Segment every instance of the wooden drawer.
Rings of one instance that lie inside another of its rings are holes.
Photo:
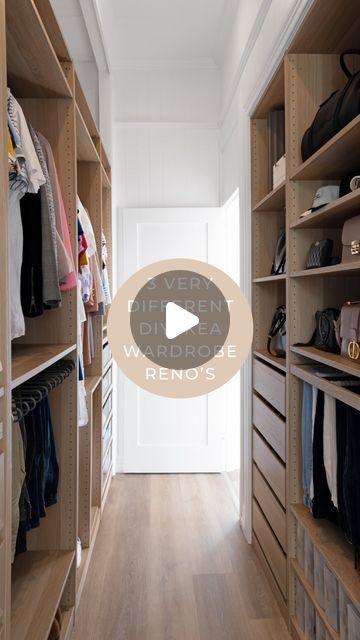
[[[271,405],[284,416],[286,412],[285,407],[285,376],[268,366],[258,360],[254,360],[253,365],[253,385],[255,390]]]
[[[3,578],[5,574],[5,544],[3,541],[0,545],[0,574],[1,578],[0,583],[0,630],[3,626],[4,622],[5,600],[5,582]],[[1,633],[0,636],[1,639]]]
[[[0,542],[4,533],[3,529],[5,520],[5,456],[3,452],[0,456]]]
[[[254,429],[253,434],[253,459],[275,494],[278,498],[283,506],[286,507],[285,475],[285,467],[268,446],[258,433]]]
[[[253,493],[271,527],[283,549],[286,551],[286,518],[284,510],[262,476],[258,469],[254,466],[253,475]]]
[[[261,546],[268,563],[285,598],[286,598],[286,575],[287,571],[286,566],[286,557],[276,539],[272,531],[254,499],[253,504],[253,528],[257,538]]]
[[[253,394],[253,423],[276,452],[285,463],[286,457],[286,422],[277,414],[257,396]]]

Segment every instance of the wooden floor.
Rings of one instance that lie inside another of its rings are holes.
[[[78,612],[73,640],[284,640],[290,638],[253,549],[246,544],[238,524],[238,518],[225,477],[217,474],[207,475],[122,475],[114,478],[95,547],[92,562]]]

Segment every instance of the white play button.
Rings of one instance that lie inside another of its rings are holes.
[[[199,317],[172,302],[166,303],[166,337],[171,340],[193,328],[199,324]]]

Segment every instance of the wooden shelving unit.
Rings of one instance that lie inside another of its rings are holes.
[[[12,351],[12,378],[11,385],[13,389],[36,375],[62,358],[64,358],[76,350],[76,344],[70,345],[38,345],[14,344]]]
[[[0,135],[3,151],[0,163],[0,183],[3,196],[0,204],[1,232],[0,243],[0,287],[3,294],[0,312],[0,640],[47,640],[58,606],[62,609],[61,640],[70,640],[76,609],[80,599],[106,498],[102,485],[103,427],[102,408],[103,388],[103,340],[106,317],[97,316],[94,320],[94,339],[95,357],[84,373],[90,422],[84,427],[78,428],[78,387],[76,370],[50,395],[55,442],[60,470],[57,505],[53,505],[39,527],[28,534],[28,551],[11,561],[11,391],[63,358],[70,358],[78,362],[77,289],[64,292],[61,308],[46,312],[38,318],[27,319],[25,336],[10,343],[8,259],[8,161],[6,151],[7,120],[6,107],[7,85],[11,88],[26,117],[49,141],[53,151],[66,212],[73,254],[77,256],[77,228],[76,199],[77,193],[90,214],[100,257],[103,229],[108,243],[108,269],[111,276],[112,218],[111,187],[111,168],[101,141],[99,132],[84,95],[49,0],[18,0],[6,3],[0,0],[0,84],[1,102]],[[77,537],[80,533],[83,548],[81,568],[77,571],[75,557]],[[107,479],[107,490],[111,483],[112,464]],[[111,451],[109,440],[105,448]]]
[[[286,187],[286,183],[284,180],[279,186],[269,193],[258,203],[254,205],[253,210],[254,212],[258,212],[262,211],[267,212],[278,211],[285,208]]]
[[[340,308],[347,300],[359,300],[358,278],[360,274],[360,261],[311,270],[304,269],[308,249],[315,240],[330,237],[334,242],[334,255],[341,255],[341,233],[344,222],[360,212],[360,191],[349,194],[302,218],[299,215],[311,207],[315,192],[322,185],[340,181],[346,175],[359,170],[358,140],[360,131],[359,115],[304,163],[301,158],[301,142],[320,105],[335,90],[343,87],[347,81],[339,66],[339,55],[344,49],[356,47],[360,36],[360,20],[357,3],[338,0],[316,0],[268,87],[251,117],[252,221],[254,342],[253,347],[253,474],[254,506],[253,533],[254,545],[294,638],[306,639],[296,617],[296,584],[301,584],[310,605],[317,613],[328,638],[339,640],[341,635],[334,630],[316,599],[315,592],[299,562],[300,544],[297,538],[298,523],[351,603],[360,611],[360,578],[354,567],[353,551],[339,528],[324,520],[315,520],[307,507],[303,506],[301,434],[301,418],[303,381],[360,411],[360,395],[316,374],[326,366],[360,379],[360,364],[345,357],[321,351],[313,347],[295,346],[310,341],[315,325],[315,312],[326,307]],[[285,109],[286,133],[286,181],[277,189],[267,194],[267,148],[266,119],[269,111],[283,104]],[[271,357],[266,350],[267,336],[274,312],[281,303],[287,306],[287,339],[286,358]],[[286,227],[286,274],[278,280],[269,274],[280,227]],[[285,435],[285,458],[279,459],[279,451],[284,452],[283,432]],[[284,506],[285,526],[281,523]],[[286,565],[286,580],[283,573],[284,561]]]
[[[75,553],[63,551],[29,551],[15,560],[12,572],[12,605],[11,628],[11,640],[32,640],[36,638],[47,638],[50,632],[51,626],[71,569],[73,565]]]

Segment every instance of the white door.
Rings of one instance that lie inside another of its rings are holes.
[[[224,470],[227,397],[227,385],[209,395],[187,399],[176,399],[160,397],[143,390],[126,378],[124,384],[124,471],[141,473],[216,472]],[[228,251],[227,253],[228,229],[225,211],[219,208],[125,209],[123,213],[123,234],[124,280],[146,265],[165,259],[186,258],[208,262],[227,272]]]

